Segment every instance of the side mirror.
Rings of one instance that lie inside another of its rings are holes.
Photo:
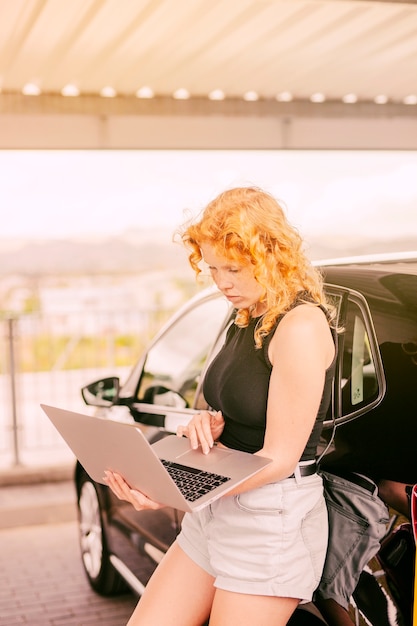
[[[113,405],[118,398],[120,387],[120,379],[117,377],[109,377],[92,383],[82,388],[81,392],[84,402],[88,405],[100,407],[109,407]]]

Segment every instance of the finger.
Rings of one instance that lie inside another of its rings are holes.
[[[195,449],[199,446],[195,428],[195,424],[190,422],[188,426],[179,426],[176,433],[178,437],[186,437],[190,439],[190,444],[193,449]]]
[[[225,421],[223,416],[221,412],[219,410],[218,412],[211,416],[211,424],[212,430],[218,430],[218,429],[223,427]]]
[[[141,492],[136,490],[132,489],[130,491],[132,499],[132,503],[136,510],[152,509],[154,510],[158,509],[162,507],[162,505],[150,499]]]
[[[200,420],[195,423],[197,438],[201,445],[203,453],[207,454],[210,450],[213,445],[213,438],[210,423],[211,415],[207,412],[200,415]]]
[[[108,485],[119,499],[125,499],[129,500],[130,496],[130,487],[122,477],[118,474],[110,471],[106,471],[105,475]]]
[[[177,429],[177,437],[185,436],[189,438],[191,448],[196,450],[201,445],[203,452],[207,454],[214,444],[214,440],[211,425],[212,414],[207,411],[202,411],[204,412],[195,414],[188,424],[187,426],[180,425]]]
[[[213,447],[214,443],[212,428],[212,417],[213,417],[210,413],[206,413],[203,417],[201,424],[203,434],[206,442],[208,446],[208,450]]]
[[[188,430],[188,436],[190,441],[190,445],[193,450],[197,449],[199,445],[199,440],[197,432],[197,427],[196,423],[194,423],[189,425]]]
[[[188,432],[188,428],[185,426],[180,425],[179,427],[178,425],[177,431],[176,433],[178,437],[183,437],[183,436],[187,437],[189,436]]]
[[[143,493],[129,487],[128,483],[119,474],[106,470],[104,479],[115,495],[120,499],[128,502],[138,511],[149,509],[157,509],[162,508],[163,505],[150,499]]]
[[[214,424],[216,425],[223,424],[224,422],[224,418],[221,411],[217,411],[216,413],[211,415],[211,419],[212,419]]]
[[[123,494],[116,483],[115,483],[114,479],[110,477],[105,477],[105,482],[111,491],[118,499],[122,499],[123,498]]]

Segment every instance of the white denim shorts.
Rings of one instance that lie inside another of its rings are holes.
[[[182,529],[177,539],[180,546],[187,555],[214,578],[216,587],[238,593],[297,598],[303,601],[310,601],[321,577],[326,552],[328,535],[328,520],[321,476],[316,474],[299,479],[290,478],[233,496],[225,496],[196,513],[188,513],[183,517]]]

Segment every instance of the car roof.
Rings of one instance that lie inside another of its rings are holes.
[[[411,271],[411,273],[417,272],[417,251],[407,251],[409,252],[386,253],[345,257],[319,260],[314,261],[313,264],[320,267],[339,266],[365,266],[369,268],[375,268],[382,265],[386,271]]]

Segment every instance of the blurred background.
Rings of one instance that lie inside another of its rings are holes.
[[[1,563],[0,624],[66,625],[126,623],[136,601],[131,595],[113,599],[97,597],[84,578],[79,555],[73,473],[74,459],[39,407],[40,402],[86,411],[79,388],[106,375],[119,375],[122,381],[168,316],[198,289],[182,248],[171,241],[174,230],[226,187],[249,184],[264,187],[282,201],[289,218],[304,237],[308,254],[314,260],[361,254],[380,254],[417,250],[417,1],[411,0],[73,0],[0,0],[0,495]]]
[[[291,222],[300,230],[312,260],[417,249],[417,38],[417,7],[415,2],[296,0],[193,0],[71,0],[0,0],[0,331],[0,468],[67,461],[68,453],[39,410],[40,402],[83,408],[79,387],[107,373],[124,376],[165,319],[198,289],[182,248],[171,241],[175,229],[226,187],[249,184],[264,187],[282,201]]]

